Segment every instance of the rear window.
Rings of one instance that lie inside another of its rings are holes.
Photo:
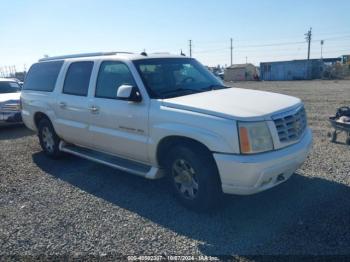
[[[63,64],[63,61],[54,61],[50,62],[46,62],[34,64],[30,69],[27,75],[24,83],[23,90],[34,90],[39,91],[52,92],[55,86],[57,78]]]

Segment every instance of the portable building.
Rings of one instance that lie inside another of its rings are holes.
[[[252,64],[249,63],[245,64],[236,64],[226,68],[224,74],[224,80],[227,81],[246,81],[257,80],[258,76],[258,72],[256,67]]]

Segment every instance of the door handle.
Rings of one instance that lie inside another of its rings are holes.
[[[59,105],[61,108],[64,108],[68,105],[64,102],[60,102]]]
[[[95,106],[91,106],[90,108],[89,106],[89,110],[93,113],[97,113],[99,110],[99,108]]]

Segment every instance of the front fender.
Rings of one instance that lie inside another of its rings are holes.
[[[160,142],[165,138],[174,136],[188,138],[192,139],[204,145],[212,152],[229,153],[234,154],[239,153],[238,138],[236,124],[234,121],[217,117],[191,112],[170,108],[164,109],[159,112],[156,119],[151,119],[149,145],[149,154],[150,160],[153,164],[157,164],[157,149]]]

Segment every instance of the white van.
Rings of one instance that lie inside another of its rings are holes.
[[[308,127],[304,105],[298,98],[274,93],[227,87],[195,59],[182,56],[136,54],[112,52],[64,56],[43,59],[31,67],[25,81],[21,97],[22,103],[22,116],[27,128],[37,131],[44,153],[56,159],[63,151],[72,154],[150,179],[166,176],[172,184],[176,196],[185,206],[198,210],[203,210],[213,207],[223,193],[245,195],[257,193],[275,186],[287,180],[305,161],[312,143],[312,133]]]

